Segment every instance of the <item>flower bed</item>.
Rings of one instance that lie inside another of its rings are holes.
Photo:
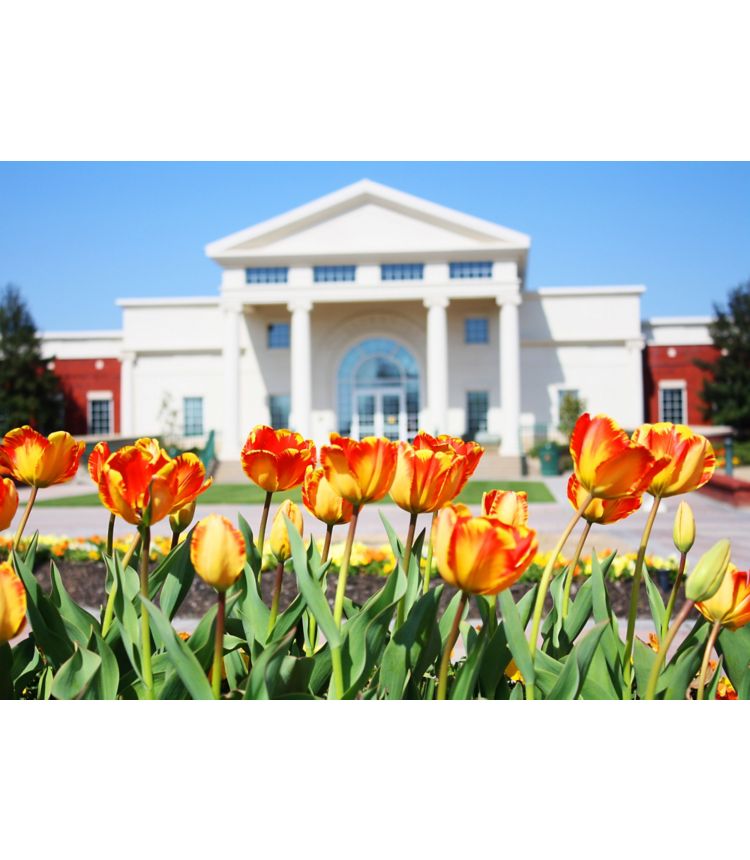
[[[39,535],[36,554],[37,565],[45,565],[51,560],[76,564],[102,562],[106,549],[106,538],[98,535],[80,538],[63,535]],[[357,574],[385,577],[391,574],[395,567],[395,559],[390,544],[372,545],[356,542],[353,546],[350,562],[351,570]],[[617,555],[607,570],[607,578],[612,580],[631,579],[635,571],[637,553]],[[678,568],[678,559],[675,554],[668,557],[646,556],[646,564],[651,572],[664,571],[673,580]],[[551,553],[537,553],[529,567],[519,581],[536,582],[540,580]],[[151,540],[150,556],[151,562],[158,562],[169,554],[171,542],[169,537],[157,536]],[[331,572],[339,573],[345,549],[345,542],[339,542],[330,546]],[[276,566],[271,550],[270,541],[265,541],[262,571],[272,571]],[[590,576],[592,567],[592,557],[588,554],[579,560],[576,576]],[[13,540],[9,535],[0,535],[0,561],[7,560]],[[119,539],[114,542],[114,549],[123,554],[128,552],[131,539]],[[571,558],[559,555],[554,568],[559,573],[570,563]],[[24,552],[30,544],[30,538],[21,541],[21,548]],[[420,569],[425,570],[427,554],[424,550]],[[434,575],[437,571],[437,565],[433,559],[432,569]],[[610,556],[611,550],[602,552],[602,557]],[[317,547],[322,551],[323,541],[318,540]]]

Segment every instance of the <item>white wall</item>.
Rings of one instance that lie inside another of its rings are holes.
[[[40,335],[41,340],[43,358],[78,359],[119,358],[122,347],[122,331],[82,331],[80,332],[45,332]]]

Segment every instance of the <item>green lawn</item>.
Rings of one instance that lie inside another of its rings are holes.
[[[480,504],[483,492],[497,488],[528,492],[529,502],[552,502],[554,498],[542,482],[536,481],[495,482],[490,481],[470,481],[458,500],[468,504]],[[223,484],[211,486],[200,498],[201,504],[235,504],[239,505],[262,504],[265,495],[263,491],[254,485],[248,484]],[[96,507],[100,505],[99,496],[93,492],[76,496],[47,500],[42,497],[36,504],[40,507]],[[274,501],[280,501],[285,498],[290,498],[297,503],[301,502],[300,489],[274,494]],[[382,503],[391,503],[387,495]]]

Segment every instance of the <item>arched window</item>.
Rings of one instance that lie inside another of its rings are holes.
[[[419,373],[416,361],[410,352],[395,341],[385,338],[372,338],[360,342],[347,353],[340,366],[338,376],[338,431],[344,435],[384,435],[390,439],[411,438],[418,431],[419,411]]]

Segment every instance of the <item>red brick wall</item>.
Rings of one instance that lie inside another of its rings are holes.
[[[61,380],[65,401],[65,429],[75,435],[83,435],[87,433],[87,392],[92,391],[111,391],[113,396],[114,427],[113,432],[118,434],[120,425],[120,360],[115,358],[104,358],[100,359],[56,359],[54,363],[54,371]]]
[[[687,423],[692,424],[711,424],[702,413],[703,403],[699,396],[706,373],[694,365],[694,359],[714,361],[718,352],[715,347],[706,345],[678,345],[676,346],[647,346],[643,352],[644,376],[645,421],[652,423],[659,420],[659,381],[668,380],[685,380],[687,393]]]

